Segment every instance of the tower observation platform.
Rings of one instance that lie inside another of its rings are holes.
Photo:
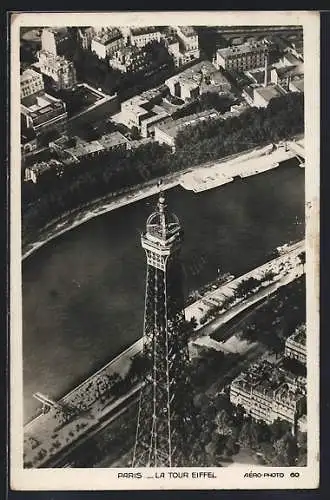
[[[167,467],[184,465],[193,433],[193,416],[191,391],[188,387],[189,383],[188,367],[189,363],[188,344],[188,329],[184,314],[184,301],[180,253],[183,233],[178,218],[168,210],[164,194],[160,192],[157,208],[147,219],[146,230],[141,237],[141,243],[146,253],[147,263],[144,322],[143,351],[146,367],[145,383],[141,388],[136,435],[132,467]]]

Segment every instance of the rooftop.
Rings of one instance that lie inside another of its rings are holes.
[[[100,43],[105,45],[111,42],[120,38],[122,38],[122,35],[120,31],[116,28],[110,28],[106,30],[106,31],[98,33],[98,35],[93,39],[96,41]]]
[[[217,52],[219,54],[224,58],[229,57],[233,55],[241,55],[250,53],[255,51],[258,50],[264,49],[268,47],[268,43],[265,41],[258,41],[256,42],[249,42],[239,45],[218,49]]]
[[[300,92],[304,92],[304,78],[299,78],[301,79],[294,79],[291,81],[291,85],[294,86],[295,89]]]
[[[280,402],[286,404],[287,406],[291,406],[294,405],[295,401],[299,399],[303,396],[302,392],[297,388],[294,389],[288,385],[289,384],[284,383],[276,390],[275,395],[275,399]]]
[[[286,52],[284,55],[284,57],[290,64],[295,65],[300,65],[301,63],[301,61],[295,56],[291,53],[290,52]]]
[[[179,28],[183,34],[187,37],[190,37],[197,36],[197,34],[195,30],[192,26],[179,26]]]
[[[209,61],[205,60],[200,62],[196,64],[176,75],[168,79],[167,82],[174,81],[179,81],[187,83],[190,82],[195,85],[199,85],[206,82],[207,79],[210,79],[210,83],[217,84],[228,81],[224,75]]]
[[[142,50],[138,47],[134,45],[130,46],[124,46],[119,49],[115,52],[114,56],[118,57],[125,56],[129,56],[133,55],[134,56],[138,54],[145,54],[146,52]]]
[[[261,84],[264,82],[265,76],[265,70],[258,69],[256,70],[251,70],[244,73],[249,77],[251,74],[252,79],[257,83]],[[267,77],[268,81],[270,81],[271,73],[272,68],[270,66],[267,70]]]
[[[109,149],[113,147],[121,144],[125,144],[129,142],[124,135],[119,132],[120,131],[116,131],[111,133],[103,135],[98,141],[105,149]]]
[[[177,134],[179,130],[187,126],[195,125],[200,121],[205,121],[203,120],[218,118],[220,114],[214,109],[210,109],[212,110],[208,110],[181,118],[177,120],[170,119],[167,121],[157,125],[158,128],[169,135],[174,138]]]
[[[56,159],[52,159],[47,162],[41,161],[43,162],[38,162],[27,168],[31,171],[38,175],[42,173],[55,167],[61,166],[63,164]]]
[[[159,31],[159,27],[151,26],[144,26],[142,27],[137,27],[131,28],[131,33],[133,36],[137,36],[150,33],[154,33]]]
[[[78,142],[75,146],[70,148],[66,148],[66,152],[78,158],[94,153],[98,152],[104,149],[102,145],[101,145],[99,141],[92,141],[90,142]]]
[[[268,85],[270,86],[256,88],[254,89],[254,93],[256,93],[260,95],[264,100],[268,102],[272,99],[278,97],[280,97],[284,95],[284,93],[278,86],[274,85]]]
[[[38,72],[31,68],[27,68],[20,76],[20,78],[21,84],[22,84],[32,79],[37,78],[39,79],[42,78],[42,75]]]
[[[302,345],[306,345],[306,324],[305,326],[304,324],[299,327],[296,330],[287,340],[292,340]]]
[[[271,398],[275,398],[276,400],[289,405],[302,396],[303,392],[298,384],[289,383],[287,379],[286,373],[282,370],[278,366],[267,361],[263,361],[263,362],[252,365],[246,371],[241,373],[232,383],[233,387],[239,387],[246,391],[250,392],[251,390],[255,393]]]
[[[304,74],[304,67],[302,63],[298,64],[300,65],[293,65],[275,68],[277,73],[280,78],[284,78],[288,76],[294,77],[295,76],[303,76]]]
[[[59,67],[63,67],[74,64],[62,55],[55,55],[52,53],[48,52],[44,50],[40,50],[39,52],[39,56],[43,56],[43,58],[47,59],[47,63],[55,64]]]
[[[22,98],[21,111],[22,113],[31,117],[35,125],[39,125],[44,122],[48,121],[48,120],[61,114],[65,113],[65,106],[63,102],[59,99],[57,99],[47,94],[43,93],[41,96],[36,94],[23,99]]]

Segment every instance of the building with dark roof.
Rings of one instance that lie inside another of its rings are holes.
[[[44,84],[42,74],[38,72],[31,68],[28,68],[21,74],[20,79],[20,89],[21,99],[37,93],[44,90]]]
[[[265,59],[269,52],[269,43],[265,40],[255,42],[249,42],[234,46],[218,49],[216,53],[215,64],[219,69],[221,67],[228,71],[244,71],[264,66],[265,62]]]
[[[50,142],[49,146],[51,151],[55,151],[65,164],[77,163],[83,159],[92,158],[104,151],[108,151],[120,148],[129,149],[131,148],[130,143],[127,138],[117,131],[111,133],[102,135],[99,139],[92,141],[85,141],[78,137],[71,137],[63,136],[54,141]]]
[[[53,129],[61,130],[65,129],[67,122],[67,115],[66,106],[64,102],[45,93],[41,95],[32,95],[22,100],[21,105],[21,113],[22,133],[26,129],[32,128],[37,135]]]
[[[68,89],[72,87],[76,84],[76,73],[75,68],[73,62],[68,60],[64,56],[54,55],[53,53],[46,51],[42,50],[38,52],[38,62],[37,64],[41,72],[41,73],[45,75],[51,79],[58,90],[64,89]]]
[[[276,85],[267,85],[269,86],[254,88],[253,91],[253,106],[260,108],[267,107],[272,99],[283,96],[286,92],[280,86]]]
[[[179,132],[188,126],[193,126],[200,122],[207,120],[219,118],[220,114],[214,109],[206,110],[202,112],[194,114],[175,120],[170,118],[162,123],[155,125],[154,130],[154,139],[161,144],[168,144],[174,151],[175,145],[175,140]]]
[[[306,388],[296,382],[286,375],[286,372],[280,369],[274,364],[264,361],[253,365],[233,380],[230,386],[230,402],[236,406],[241,405],[247,413],[252,416],[255,420],[261,420],[271,425],[277,419],[285,420],[295,427],[299,417],[305,413],[306,409]]]
[[[39,177],[52,170],[58,171],[64,166],[61,162],[55,159],[50,159],[52,160],[39,162],[25,168],[25,181],[31,181],[36,184],[38,181]]]
[[[161,34],[159,28],[154,26],[145,26],[141,27],[132,27],[130,31],[130,41],[131,45],[136,46],[142,48],[152,41],[156,41],[159,42],[161,38]]]
[[[113,68],[125,73],[133,73],[139,71],[145,70],[149,67],[151,63],[151,59],[145,51],[140,48],[136,46],[129,46],[127,47],[123,47],[113,53],[109,59],[109,65]]]
[[[124,47],[124,38],[120,30],[116,28],[102,28],[98,33],[91,41],[91,51],[95,53],[100,59],[104,59],[112,55],[116,51]]]
[[[166,80],[165,83],[169,89],[172,96],[175,96],[185,100],[193,99],[206,92],[228,93],[231,89],[231,84],[222,72],[217,69],[210,61],[205,60],[198,63]]]
[[[285,346],[285,351],[284,353],[286,358],[294,359],[306,365],[307,358],[306,347],[306,325],[301,325],[291,336],[286,339]]]

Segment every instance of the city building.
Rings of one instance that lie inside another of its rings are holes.
[[[235,71],[242,72],[265,65],[265,58],[269,51],[269,43],[265,40],[257,42],[248,42],[240,45],[232,46],[226,48],[218,49],[216,53],[215,64],[217,68],[222,68],[228,71]]]
[[[294,430],[297,423],[297,419],[306,412],[306,389],[286,375],[285,371],[280,369],[274,364],[264,361],[250,366],[247,371],[243,372],[236,378],[232,382],[230,386],[230,402],[236,406],[241,405],[247,414],[251,415],[256,420],[261,420],[271,425],[275,420],[279,419],[284,420],[290,423]]]
[[[102,152],[122,148],[127,149],[131,149],[130,142],[120,132],[116,131],[102,136],[97,140],[87,142],[78,137],[73,137],[63,136],[54,141],[50,142],[49,145],[50,150],[56,152],[64,164],[78,163],[81,160],[95,157]]]
[[[161,38],[161,34],[158,27],[151,26],[145,27],[132,27],[130,30],[130,41],[131,45],[142,48],[152,41],[156,41],[159,42]]]
[[[91,51],[95,53],[99,59],[105,59],[110,56],[116,51],[124,47],[124,39],[120,30],[116,28],[102,28],[95,37],[91,40]]]
[[[117,149],[131,149],[130,141],[121,133],[119,131],[115,131],[108,134],[105,134],[98,139],[98,141],[103,147],[103,149],[107,151]]]
[[[92,41],[96,34],[95,29],[92,27],[83,27],[81,26],[77,28],[77,33],[78,41],[81,47],[85,50],[90,50]]]
[[[109,59],[109,65],[113,68],[125,73],[131,73],[139,71],[146,70],[150,65],[151,60],[147,53],[139,48],[134,46],[130,46],[128,47],[123,47],[112,54]]]
[[[20,79],[20,91],[21,99],[39,92],[44,90],[44,83],[42,75],[36,71],[31,68],[28,68],[21,74]]]
[[[33,129],[28,129],[24,132],[26,133],[21,134],[21,154],[23,159],[27,156],[35,151],[36,151],[38,146],[37,137]]]
[[[286,339],[284,355],[288,358],[294,359],[306,365],[307,358],[306,347],[306,325],[301,325],[291,336]]]
[[[268,106],[270,101],[275,98],[283,96],[286,92],[282,88],[277,85],[267,85],[269,86],[254,88],[253,91],[253,106],[260,108],[264,108]]]
[[[281,58],[281,63],[286,66],[302,66],[303,64],[301,60],[302,59],[297,58],[294,54],[289,51],[286,51],[283,55],[282,60]]]
[[[55,159],[52,159],[46,162],[42,161],[34,164],[25,168],[25,181],[31,181],[36,184],[41,176],[50,171],[56,169],[57,172],[63,168],[63,164],[59,161]]]
[[[181,64],[184,64],[194,59],[198,59],[200,56],[199,44],[198,35],[194,28],[191,26],[175,26],[176,33],[179,40],[179,45],[181,56]]]
[[[42,29],[41,38],[41,47],[42,51],[48,52],[54,56],[63,55],[65,52],[69,42],[69,35],[67,27],[46,27]]]
[[[170,113],[161,105],[162,99],[161,93],[155,92],[153,95],[151,92],[147,92],[126,101],[121,104],[121,122],[129,128],[136,127],[144,138],[153,133],[154,128],[158,123],[163,121],[169,117]]]
[[[76,84],[76,73],[75,68],[73,62],[69,61],[62,56],[55,55],[50,52],[41,50],[38,54],[38,68],[40,69],[41,73],[52,79],[57,90],[68,89],[72,87]]]
[[[231,89],[231,84],[223,74],[209,61],[205,60],[196,64],[176,75],[166,80],[165,83],[169,90],[171,95],[178,97],[186,101],[191,99],[195,99],[200,95],[207,92],[228,93]]]
[[[21,116],[22,134],[27,129],[33,129],[37,136],[52,129],[63,130],[66,128],[67,122],[67,113],[65,103],[61,100],[44,93],[43,95],[34,94],[22,100],[21,105]]]
[[[304,78],[295,78],[289,82],[289,90],[292,92],[304,93]]]
[[[289,91],[290,89],[290,83],[293,81],[297,81],[303,79],[304,75],[303,65],[301,64],[299,65],[294,65],[282,67],[276,67],[271,70],[271,82],[277,85],[280,85],[284,90]]]
[[[175,140],[179,132],[188,126],[193,126],[200,122],[207,120],[215,119],[219,117],[219,114],[216,110],[212,109],[195,114],[174,120],[170,118],[162,123],[158,124],[154,127],[154,139],[161,144],[166,144],[171,147],[174,152],[175,146]]]
[[[307,415],[305,414],[298,419],[297,425],[298,431],[302,433],[306,433],[307,431]]]
[[[193,394],[189,384],[188,364],[189,360],[187,337],[183,330],[185,321],[181,258],[182,232],[178,217],[168,210],[164,194],[160,193],[157,208],[147,219],[146,230],[141,236],[141,242],[147,258],[147,269],[143,343],[143,354],[148,363],[140,395],[136,434],[132,467],[173,467],[186,466],[192,451],[191,429],[196,426],[193,409]]]
[[[173,57],[174,65],[178,67],[184,64],[183,59],[183,55],[181,51],[180,50],[179,40],[177,36],[175,35],[166,34],[163,39],[169,53]]]

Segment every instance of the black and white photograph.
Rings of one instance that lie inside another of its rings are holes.
[[[11,450],[12,484],[18,489],[169,489],[298,488],[318,487],[318,153],[318,13],[294,12],[134,13],[17,13],[12,19],[11,204]]]

